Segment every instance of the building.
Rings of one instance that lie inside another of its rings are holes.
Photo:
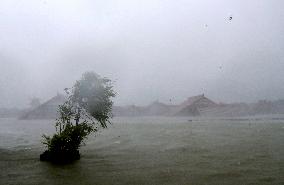
[[[57,95],[50,99],[44,103],[33,109],[22,116],[21,115],[20,119],[28,119],[26,120],[33,119],[56,119],[58,114],[57,115],[58,106],[64,103],[66,100],[65,96],[61,94],[57,94]]]
[[[204,96],[204,94],[200,95],[194,96],[188,98],[188,99],[178,106],[177,110],[175,111],[173,115],[176,116],[201,116],[203,112],[207,110],[217,106],[217,104],[211,100]]]

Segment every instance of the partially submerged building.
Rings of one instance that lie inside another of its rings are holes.
[[[21,115],[20,119],[53,119],[57,118],[58,113],[57,115],[58,106],[64,103],[66,100],[65,96],[61,94],[57,94],[57,95],[53,97],[44,103],[33,109],[22,116]]]
[[[112,112],[114,116],[120,117],[121,116],[129,117],[150,116],[183,116],[190,117],[195,116],[218,117],[237,117],[254,115],[273,114],[284,114],[284,100],[280,100],[272,102],[266,101],[260,101],[257,103],[252,104],[242,103],[218,104],[208,98],[203,94],[199,95],[190,97],[186,100],[180,104],[174,105],[170,105],[156,101],[147,106],[138,106],[134,105],[126,106],[113,106]],[[58,94],[52,98],[39,106],[33,109],[26,112],[20,119],[53,119],[57,118],[58,105],[63,104],[66,100],[65,96]]]
[[[188,98],[188,99],[178,106],[177,110],[172,114],[175,116],[201,116],[205,110],[217,107],[218,104],[217,104],[208,98],[204,96],[204,94],[201,95],[193,96]]]
[[[179,105],[169,105],[156,101],[147,106],[143,107],[135,106],[136,105],[120,107],[122,106],[114,106],[113,108],[113,112],[114,116],[200,116],[203,114],[204,110],[212,108],[217,106],[217,104],[211,100],[206,97],[202,94],[197,96],[190,97],[185,101]]]

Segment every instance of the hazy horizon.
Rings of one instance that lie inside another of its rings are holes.
[[[43,102],[60,92],[66,87],[70,87],[86,71],[93,71],[104,77],[108,77],[115,82],[115,89],[118,94],[114,101],[116,105],[126,105],[131,104],[146,105],[156,100],[166,103],[179,103],[188,97],[204,93],[209,98],[217,102],[252,102],[262,99],[275,100],[284,98],[284,53],[284,13],[283,8],[284,2],[280,0],[255,0],[249,1],[229,0],[219,0],[215,1],[205,0],[197,1],[181,0],[177,1],[147,0],[142,2],[134,0],[116,1],[77,1],[73,0],[65,1],[46,0],[40,1],[33,0],[29,1],[4,0],[0,2],[0,107],[27,107],[31,98],[38,97]]]

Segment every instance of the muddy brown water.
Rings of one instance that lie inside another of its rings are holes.
[[[104,185],[123,184],[138,185],[163,185],[172,184],[176,185],[195,184],[214,184],[218,185],[225,184],[270,184],[277,185],[284,184],[284,121],[276,119],[248,119],[243,120],[207,119],[169,118],[115,118],[109,128],[89,137],[85,145],[81,149],[82,159],[67,165],[55,165],[45,162],[39,162],[39,155],[45,149],[40,142],[42,133],[50,134],[54,132],[53,120],[44,120],[22,121],[15,119],[0,119],[0,184],[10,185],[54,185],[61,184]]]

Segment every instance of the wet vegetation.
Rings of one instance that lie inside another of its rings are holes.
[[[115,93],[112,88],[110,79],[102,78],[94,72],[88,72],[83,74],[82,78],[76,82],[72,89],[65,88],[67,99],[65,103],[59,106],[58,113],[60,114],[55,123],[56,133],[52,136],[43,135],[43,144],[46,144],[47,150],[39,156],[42,161],[49,161],[59,163],[68,163],[81,158],[80,157],[79,148],[90,133],[98,131],[99,128],[106,128],[111,116],[112,103],[111,98],[115,96]]]

